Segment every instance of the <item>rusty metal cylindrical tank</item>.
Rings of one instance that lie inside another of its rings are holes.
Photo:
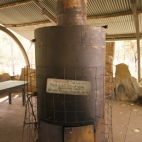
[[[64,27],[47,27],[38,29],[35,31],[36,43],[36,70],[38,78],[37,79],[38,91],[42,91],[37,93],[41,96],[38,99],[41,101],[40,114],[47,122],[57,123],[56,120],[58,118],[51,117],[50,119],[47,118],[51,116],[51,111],[49,113],[47,109],[45,114],[45,109],[51,107],[50,110],[53,110],[52,115],[54,114],[54,109],[64,111],[64,105],[69,105],[74,111],[78,108],[74,108],[75,102],[75,96],[69,95],[55,95],[46,93],[46,82],[47,78],[69,79],[74,80],[74,79],[79,80],[88,80],[92,82],[92,90],[91,95],[86,97],[82,96],[76,96],[79,103],[81,103],[83,106],[78,106],[80,111],[86,110],[87,108],[92,106],[92,109],[95,109],[94,102],[90,103],[93,97],[94,99],[96,94],[96,90],[99,90],[100,96],[98,97],[103,97],[104,93],[104,88],[103,90],[104,85],[103,78],[97,80],[104,72],[104,63],[105,45],[103,33],[103,28],[90,26],[66,26],[68,27],[62,26]],[[79,123],[80,121],[77,123],[73,118],[75,125],[79,125],[84,122]],[[67,104],[62,103],[62,101],[72,101]],[[55,99],[55,108],[53,109],[53,99]],[[61,123],[65,125],[69,125],[67,121]],[[45,101],[46,106],[43,106]],[[97,83],[92,81],[98,81]],[[85,118],[80,118],[84,120]],[[93,118],[94,120],[95,114]],[[64,116],[62,119],[64,120]],[[88,106],[83,105],[85,104]],[[76,70],[76,75],[75,73]]]
[[[43,138],[43,133],[48,132],[47,127],[51,124],[58,127],[54,129],[60,128],[61,132],[63,127],[77,127],[82,126],[93,125],[95,130],[95,134],[97,138],[95,137],[96,142],[100,142],[105,139],[104,133],[98,133],[103,131],[105,131],[104,126],[101,127],[100,123],[104,123],[104,86],[105,53],[105,32],[104,28],[85,25],[86,21],[86,0],[77,0],[78,3],[74,0],[70,3],[65,0],[58,0],[58,26],[40,28],[35,30],[35,37],[36,41],[35,45],[36,61],[37,89],[38,99],[38,118],[40,123],[41,121],[41,126],[39,130],[39,138],[40,142],[48,142],[47,138]],[[56,94],[46,92],[46,82],[48,78],[65,79],[70,80],[91,81],[91,92],[88,96],[80,95]],[[51,140],[52,141],[56,142],[55,133]],[[61,142],[63,141],[58,139],[57,142]]]

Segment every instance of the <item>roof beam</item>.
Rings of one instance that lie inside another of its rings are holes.
[[[32,2],[32,0],[25,0],[27,1],[14,2],[10,4],[1,5],[0,7],[0,11],[2,9],[11,8],[17,6],[19,6],[27,4]]]
[[[29,23],[17,24],[2,24],[6,27],[19,27],[32,26],[45,24],[50,23],[52,23],[48,20],[44,20],[46,21],[41,21]]]
[[[57,21],[55,17],[47,10],[36,0],[33,0],[33,3],[42,10],[42,14],[49,20],[56,25],[57,23]]]
[[[109,18],[115,17],[124,16],[132,15],[133,14],[132,11],[128,11],[124,13],[117,13],[106,15],[92,16],[88,16],[87,19],[96,19]],[[136,12],[138,13],[136,14],[141,14],[142,12],[142,10],[140,10]]]
[[[106,39],[112,39],[110,40],[121,39],[135,39],[136,41],[136,34],[134,33],[130,33],[132,34],[116,34],[110,35],[106,35]],[[140,35],[140,38],[142,38],[142,33],[138,34]]]
[[[117,13],[106,15],[92,16],[87,16],[87,19],[98,19],[107,18],[116,17],[123,16],[132,15],[133,14],[130,10],[130,12],[121,13]]]
[[[136,34],[134,33],[130,34],[118,34],[110,35],[106,35],[106,38],[113,39],[126,38],[136,38]],[[142,34],[141,35],[142,37]]]

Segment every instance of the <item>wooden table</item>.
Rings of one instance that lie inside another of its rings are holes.
[[[9,81],[0,82],[0,94],[8,93],[9,95],[9,104],[13,103],[12,102],[12,92],[18,89],[19,90],[20,89],[22,93],[22,103],[24,107],[25,103],[25,96],[26,92],[25,87],[27,86],[28,82],[29,81],[25,81],[13,80],[7,80]]]

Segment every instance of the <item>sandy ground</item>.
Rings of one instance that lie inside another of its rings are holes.
[[[112,116],[113,128],[113,142],[142,142],[142,106],[138,104],[129,102],[114,101],[113,104]],[[8,99],[4,100],[5,101],[0,101],[0,142],[22,142],[23,124],[24,118],[25,108],[26,107],[22,106],[22,100],[21,96],[17,96],[16,94],[15,98],[13,97],[11,106],[10,104],[9,106]],[[24,138],[23,142],[28,142],[26,136],[26,132]],[[1,98],[6,97],[6,95],[1,95]]]

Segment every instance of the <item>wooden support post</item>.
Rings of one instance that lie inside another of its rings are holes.
[[[25,89],[22,89],[22,103],[24,107],[25,105],[26,98],[25,95]]]
[[[3,24],[4,26],[8,28],[13,27],[21,27],[32,26],[45,24],[52,23],[48,20],[44,20],[44,21],[33,22],[29,23],[17,24]]]
[[[9,104],[12,104],[12,94],[13,93],[9,92]]]
[[[141,66],[140,57],[141,59],[140,52],[140,40],[137,36],[137,47],[138,61],[138,81],[140,81],[141,77]]]
[[[140,81],[141,76],[140,71],[141,73],[140,68],[140,41],[139,26],[138,14],[137,11],[136,0],[131,0],[131,8],[133,12],[133,16],[135,25],[136,32],[137,46],[138,61],[138,81]]]

